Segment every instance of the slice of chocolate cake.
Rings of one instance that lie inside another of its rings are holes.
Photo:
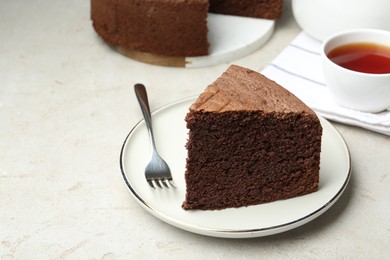
[[[318,189],[322,128],[316,114],[300,100],[281,86],[255,71],[233,65],[228,70],[202,93],[191,107],[186,119],[189,136],[187,144],[188,154],[185,177],[186,185],[186,197],[182,207],[186,209],[196,209],[211,210],[254,205],[311,193]]]

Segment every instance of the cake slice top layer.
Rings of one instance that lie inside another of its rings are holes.
[[[314,114],[314,112],[299,99],[287,90],[268,78],[261,74],[252,70],[235,65],[231,65],[215,82],[208,86],[205,90],[192,105],[189,109],[193,111],[216,112],[239,111],[261,111],[264,113],[301,113]]]

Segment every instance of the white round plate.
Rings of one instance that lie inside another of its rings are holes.
[[[210,54],[206,56],[190,57],[185,58],[186,67],[202,67],[215,65],[235,60],[248,55],[261,47],[271,36],[274,30],[275,20],[252,18],[228,15],[209,13],[207,18],[208,30],[208,38],[210,45]]]
[[[185,146],[187,139],[187,131],[184,118],[195,98],[189,98],[168,105],[152,113],[156,144],[160,153],[170,166],[177,189],[151,189],[145,179],[144,170],[150,156],[150,144],[145,124],[143,120],[134,127],[126,138],[121,151],[120,160],[121,171],[127,186],[139,204],[156,217],[179,228],[196,233],[210,236],[232,238],[242,238],[266,236],[286,231],[302,225],[312,220],[322,214],[334,204],[344,191],[350,178],[351,172],[350,158],[347,146],[340,134],[329,122],[322,118],[320,120],[323,127],[320,179],[318,191],[307,195],[254,206],[211,211],[193,210],[187,211],[182,209],[181,205],[185,197],[186,187],[184,177],[187,152]]]

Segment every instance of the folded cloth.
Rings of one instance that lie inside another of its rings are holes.
[[[322,71],[322,67],[320,51],[322,43],[312,38],[302,31],[272,62],[262,70],[263,74],[281,85],[297,96],[322,117],[338,122],[357,126],[381,133],[386,135],[390,135],[390,111],[385,111],[378,113],[371,113],[358,111],[343,107],[335,103],[325,83]]]

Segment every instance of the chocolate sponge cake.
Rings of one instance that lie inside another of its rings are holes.
[[[145,53],[173,57],[180,57],[203,56],[209,54],[208,28],[207,21],[208,12],[259,18],[274,19],[279,18],[282,11],[282,0],[167,0],[91,0],[91,18],[94,29],[107,43],[122,50],[122,52],[131,51],[140,51],[136,55],[141,55]]]
[[[222,0],[210,0],[210,7],[209,11],[211,12],[225,14],[240,16],[257,18],[272,19],[278,19],[281,17],[283,0]]]
[[[186,196],[182,207],[187,210],[192,209],[212,210],[253,205],[289,198],[314,192],[318,190],[322,128],[319,120],[315,113],[300,100],[281,86],[257,72],[237,66],[231,65],[223,75],[210,85],[205,90],[192,105],[185,119],[189,130],[188,141],[186,145],[188,153],[185,176],[186,186]]]
[[[207,55],[209,46],[207,35],[208,30],[207,25],[207,14],[209,6],[208,0],[91,0],[91,17],[95,31],[109,44],[127,49],[135,49],[144,52],[161,55],[174,56],[196,56]]]

